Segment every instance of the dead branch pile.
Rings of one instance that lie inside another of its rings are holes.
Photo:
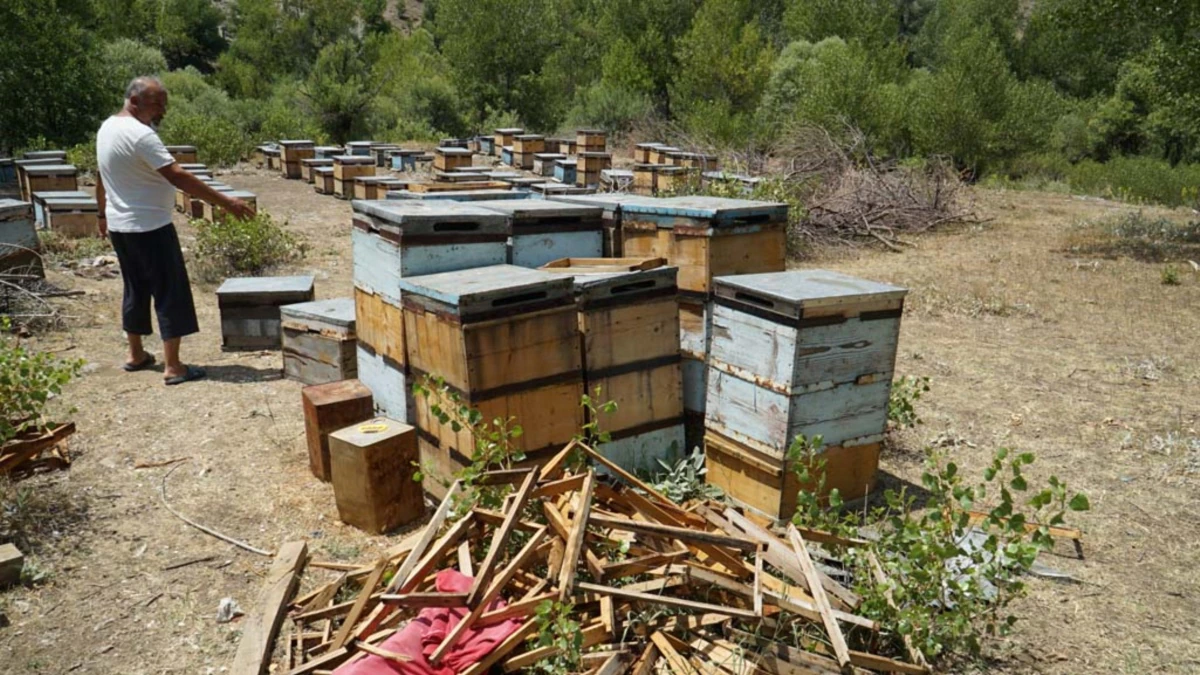
[[[896,250],[909,243],[902,236],[924,232],[946,224],[973,220],[977,218],[963,202],[963,182],[950,162],[934,159],[921,166],[903,166],[894,161],[883,161],[873,157],[862,134],[852,129],[847,132],[847,140],[836,139],[826,130],[808,127],[791,134],[774,153],[785,162],[784,182],[795,189],[804,207],[804,214],[791,225],[792,240],[819,245],[842,244],[873,244]]]
[[[875,622],[856,613],[861,599],[845,586],[839,565],[821,546],[857,544],[823,533],[789,528],[785,536],[776,535],[735,510],[713,503],[681,507],[577,441],[540,469],[485,473],[477,484],[510,485],[502,507],[492,511],[463,501],[464,487],[456,481],[427,526],[367,566],[314,562],[309,566],[339,572],[338,577],[293,600],[280,663],[271,672],[298,674],[347,671],[366,658],[384,667],[426,660],[445,668],[456,648],[481,628],[514,619],[520,627],[457,673],[516,672],[557,659],[554,672],[707,674],[885,672],[928,673],[921,656],[910,650],[907,661],[877,655],[889,642]],[[424,608],[455,608],[457,613],[419,654],[401,653],[389,640]],[[564,603],[577,627],[567,639],[579,637],[581,652],[573,654],[543,637],[555,629],[534,617],[547,602]],[[470,589],[460,593],[440,592],[434,584],[440,570],[454,569],[470,578]],[[578,451],[594,466],[570,473],[565,468]],[[282,578],[303,566],[303,553],[297,566],[290,560],[280,563]]]
[[[57,325],[62,318],[58,310],[48,299],[77,294],[73,291],[66,291],[45,280],[45,262],[39,251],[9,243],[0,243],[0,316],[8,317],[16,325],[28,327],[32,325]]]

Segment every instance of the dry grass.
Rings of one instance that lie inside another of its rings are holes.
[[[39,234],[43,255],[48,263],[68,263],[104,255],[114,255],[111,244],[107,238],[90,237],[76,238],[64,237],[54,232],[44,231]]]
[[[1145,262],[1165,262],[1185,260],[1200,260],[1200,221],[1161,216],[1153,217],[1141,211],[1120,213],[1081,222],[1071,230],[1065,240],[1064,249],[1072,254],[1110,258],[1126,257]]]
[[[81,496],[71,494],[62,480],[31,480],[16,482],[0,476],[0,543],[12,543],[27,554],[41,550],[61,538],[64,533],[85,521],[88,513],[87,503]]]

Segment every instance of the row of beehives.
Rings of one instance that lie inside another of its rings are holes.
[[[226,214],[222,206],[192,196],[182,190],[176,189],[175,210],[191,218],[215,222],[224,218]],[[252,207],[257,208],[257,196],[252,192],[237,189],[225,183],[214,178],[206,165],[197,163],[183,163],[180,167],[191,173],[217,192],[226,194],[231,197],[239,199],[247,203]]]
[[[662,199],[611,194],[464,204],[447,200],[355,202],[354,242],[358,372],[383,413],[418,426],[425,461],[447,475],[470,457],[471,437],[441,428],[411,391],[412,382],[430,374],[439,376],[468,403],[491,416],[516,416],[527,430],[523,444],[533,459],[568,440],[585,420],[578,396],[598,385],[619,407],[612,419],[600,420],[617,440],[607,450],[633,469],[651,469],[672,451],[705,444],[711,479],[744,503],[772,516],[784,516],[793,505],[795,477],[786,469],[788,444],[798,434],[824,436],[830,487],[849,497],[863,494],[873,482],[885,419],[904,291],[824,272],[741,277],[784,270],[786,205],[707,198]],[[590,261],[601,237],[630,260]],[[596,277],[590,273],[637,267],[646,259],[664,259],[672,271],[631,270]],[[588,319],[582,305],[599,297],[600,319]],[[565,273],[575,279],[574,285],[551,282]]]

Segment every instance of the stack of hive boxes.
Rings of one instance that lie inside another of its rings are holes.
[[[625,201],[620,207],[624,257],[661,258],[679,269],[681,344],[683,356],[684,403],[688,426],[688,445],[693,448],[702,442],[706,390],[706,360],[711,337],[712,279],[716,276],[782,271],[786,263],[786,227],[788,208],[786,204],[708,197],[683,197],[656,199],[642,197]]]
[[[31,201],[33,192],[56,191],[78,191],[77,171],[76,167],[65,163],[65,160],[48,158],[34,158],[15,161],[21,193],[21,199],[26,202]]]
[[[562,449],[583,426],[583,410],[580,405],[584,387],[573,285],[571,277],[507,265],[498,265],[400,280],[410,369],[414,380],[433,373],[444,378],[445,386],[460,399],[460,404],[479,410],[484,420],[516,418],[524,433],[513,441],[524,450],[526,464],[539,464]],[[436,495],[444,494],[444,482],[470,463],[477,443],[470,426],[457,431],[439,422],[431,407],[438,402],[438,396],[415,398],[415,422],[420,440],[422,464],[427,472],[426,489]],[[457,404],[442,400],[443,407],[454,408]]]
[[[435,170],[445,172],[453,171],[463,167],[470,167],[472,164],[472,153],[467,148],[447,147],[439,147],[435,149],[433,164]]]
[[[302,162],[315,158],[315,143],[310,140],[282,140],[278,142],[281,147],[281,173],[284,178],[291,179],[299,179],[303,177]]]
[[[0,273],[27,274],[39,277],[44,276],[44,268],[40,254],[40,244],[30,204],[10,199],[0,199]]]
[[[316,183],[316,174],[314,170],[321,167],[332,167],[334,163],[331,158],[315,158],[305,159],[301,160],[301,179],[310,184]]]
[[[173,156],[175,161],[181,164],[193,164],[198,162],[198,154],[197,147],[193,145],[173,145],[171,146],[166,146],[167,152]]]
[[[355,179],[361,176],[374,176],[376,172],[375,160],[368,154],[354,154],[350,155],[341,155],[333,157],[333,194],[340,199],[352,199]],[[369,146],[365,149],[369,151]]]
[[[326,383],[352,379],[357,376],[355,318],[354,301],[351,297],[290,304],[280,308],[284,377],[309,385]]]
[[[553,260],[570,257],[596,258],[602,256],[602,238],[603,234],[602,211],[600,207],[530,199],[506,199],[493,201],[477,201],[473,205],[502,214],[507,219],[511,236],[508,259],[509,263],[520,267],[537,268]]]
[[[353,202],[354,215],[351,235],[354,270],[358,378],[374,392],[376,408],[392,419],[407,422],[412,419],[400,280],[404,278],[503,263],[506,259],[507,219],[499,213],[452,201],[387,200]]]
[[[825,491],[836,488],[845,499],[861,498],[874,485],[881,441],[887,425],[887,412],[905,289],[822,270],[821,269],[716,278],[708,375],[705,448],[709,468],[708,479],[737,501],[772,519],[788,519],[795,508],[797,490],[815,485],[800,485],[791,460],[810,462],[809,457],[789,458],[789,448],[798,436],[824,438],[815,460],[824,461]]]
[[[503,149],[507,147],[511,150],[515,136],[526,133],[523,128],[496,128],[494,132],[492,146],[494,156],[500,157]]]
[[[612,168],[612,157],[610,153],[599,151],[580,151],[577,155],[577,160],[574,185],[581,187],[593,187],[600,184],[601,172]]]
[[[537,134],[520,134],[513,137],[512,145],[513,149],[513,166],[525,170],[533,170],[535,155],[545,152],[545,137]]]
[[[579,153],[589,152],[602,153],[606,152],[606,134],[603,130],[589,129],[581,129],[576,132],[575,147],[575,151]]]

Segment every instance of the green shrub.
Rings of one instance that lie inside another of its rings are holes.
[[[1070,253],[1111,257],[1127,257],[1144,262],[1160,263],[1187,259],[1192,260],[1200,259],[1200,221],[1181,223],[1164,218],[1151,218],[1139,211],[1119,214],[1110,217],[1083,223],[1068,235],[1065,247]]]
[[[200,276],[207,281],[217,281],[229,276],[246,275],[258,275],[268,270],[303,258],[307,247],[293,235],[276,223],[267,213],[261,211],[255,216],[245,220],[226,218],[217,222],[192,221],[197,231],[195,254]]]
[[[1154,203],[1172,206],[1186,206],[1195,207],[1200,204],[1200,164],[1182,164],[1174,166],[1163,160],[1144,157],[1117,157],[1102,163],[1087,159],[1069,167],[1066,178],[1074,191],[1135,203]]]
[[[160,132],[163,141],[169,145],[178,144],[193,145],[197,147],[198,159],[211,167],[220,166],[229,166],[237,163],[253,149],[253,144],[248,138],[243,129],[230,120],[194,112],[180,111],[173,111],[164,118]]]
[[[64,360],[47,353],[27,348],[19,338],[9,334],[10,323],[7,317],[0,317],[0,386],[0,400],[5,405],[0,413],[0,445],[30,430],[39,429],[48,424],[44,417],[50,401],[61,394],[63,386],[79,375],[84,362],[80,360]]]
[[[653,116],[653,104],[649,97],[643,94],[621,86],[599,82],[578,92],[574,105],[568,115],[568,125],[576,127],[593,127],[607,130],[611,133],[630,131],[636,124]]]
[[[1161,271],[1161,282],[1163,285],[1176,286],[1180,285],[1181,283],[1178,267],[1174,265],[1168,265]]]

